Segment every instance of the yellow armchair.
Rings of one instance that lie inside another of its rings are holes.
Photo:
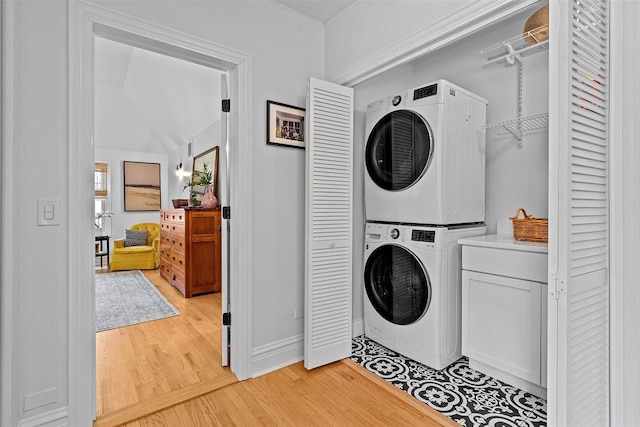
[[[148,230],[147,245],[141,246],[131,246],[125,247],[124,242],[125,239],[114,239],[114,248],[111,256],[110,271],[141,269],[155,269],[159,267],[160,261],[160,225],[156,223],[140,223],[131,225],[130,230]]]

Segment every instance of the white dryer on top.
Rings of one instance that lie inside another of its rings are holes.
[[[483,136],[479,131],[486,122],[486,100],[444,80],[440,80],[370,104],[367,109],[366,126],[365,171],[365,212],[367,221],[444,225],[483,222],[485,212],[485,157]]]

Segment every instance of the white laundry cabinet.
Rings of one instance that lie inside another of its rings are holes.
[[[462,354],[469,358],[470,367],[541,397],[546,397],[547,315],[547,243],[517,242],[510,235],[486,235],[458,240],[462,247]]]

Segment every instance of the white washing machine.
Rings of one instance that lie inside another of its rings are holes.
[[[384,346],[416,361],[436,369],[442,369],[461,357],[461,279],[459,238],[481,235],[485,234],[485,226],[451,228],[377,223],[367,223],[365,238],[364,299],[364,327],[366,336]]]
[[[485,211],[485,166],[484,133],[478,132],[486,122],[486,100],[443,79],[373,103],[368,106],[366,121],[365,174],[364,187],[366,220],[441,225],[483,222]]]

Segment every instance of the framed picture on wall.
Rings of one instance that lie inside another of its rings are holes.
[[[267,144],[286,146],[305,149],[305,109],[268,100],[267,101]]]
[[[161,186],[160,163],[152,163],[125,161],[123,163],[124,181],[124,211],[130,212],[134,211],[156,211],[160,210],[161,204]]]

